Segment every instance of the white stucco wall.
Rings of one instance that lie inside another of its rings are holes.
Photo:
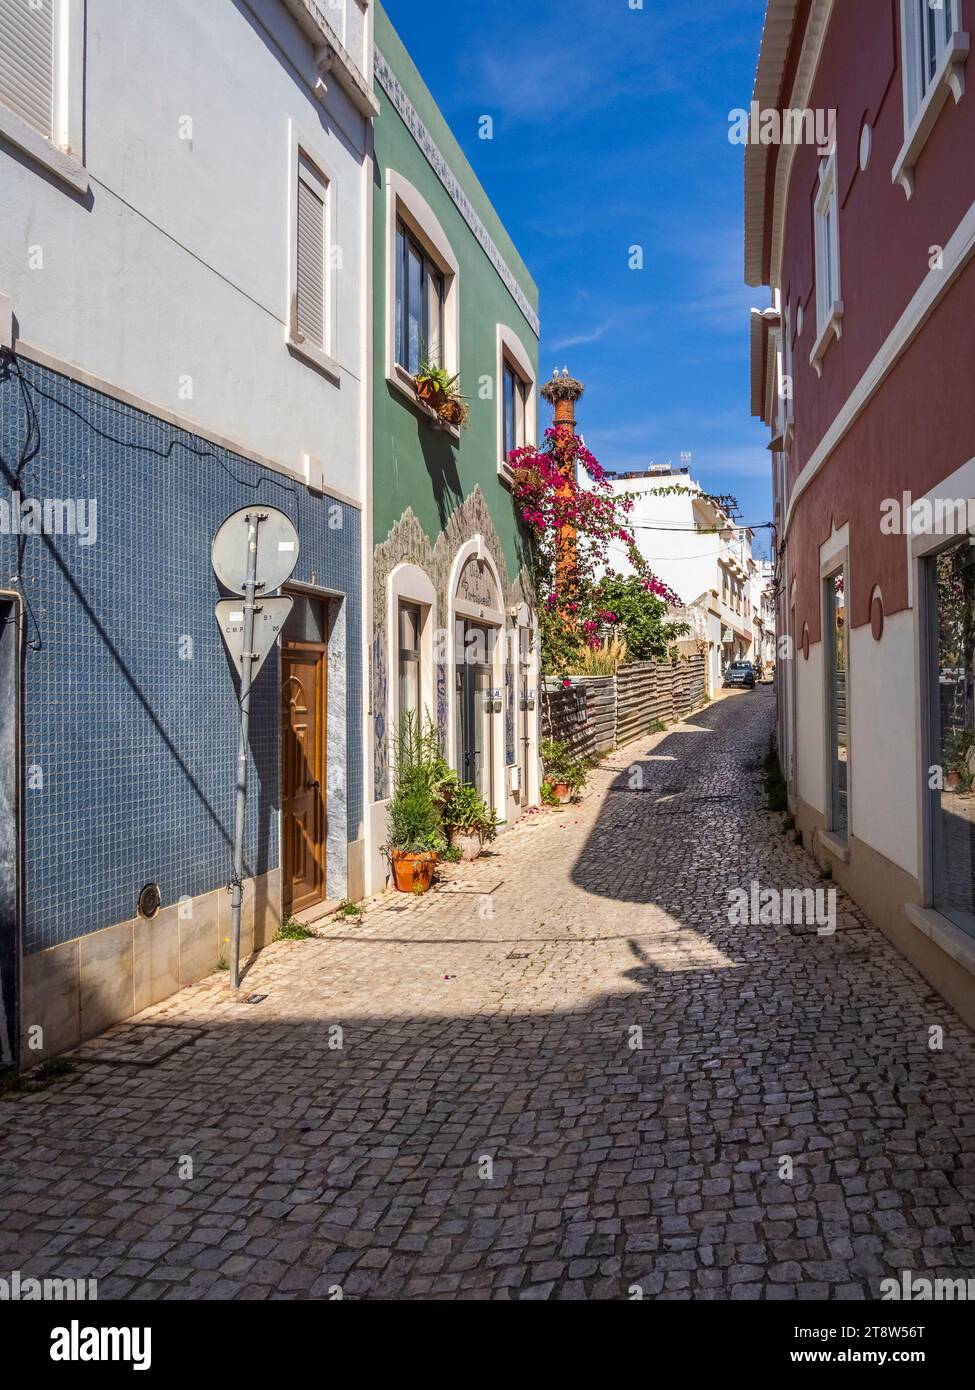
[[[692,496],[685,493],[668,496],[653,495],[653,490],[675,486],[694,488],[698,487],[688,476],[663,476],[613,481],[614,493],[633,493],[637,500],[626,522],[633,530],[638,547],[649,563],[655,575],[676,592],[686,604],[692,603],[706,590],[721,587],[717,559],[723,542],[718,535],[692,532],[695,516]],[[624,547],[616,542],[610,549],[610,564],[619,573],[627,574],[633,572]]]
[[[91,183],[88,196],[77,196],[17,149],[0,142],[0,292],[11,299],[20,342],[158,407],[303,476],[305,451],[322,461],[322,485],[360,500],[363,472],[364,295],[368,284],[364,214],[370,183],[364,158],[365,122],[334,80],[323,104],[313,97],[313,49],[279,0],[87,0],[85,162]],[[330,177],[342,266],[335,276],[338,383],[290,353],[285,343],[288,319],[292,123]],[[353,9],[350,37],[363,15],[358,0],[348,0]],[[30,247],[40,247],[44,266],[31,269]],[[181,120],[192,120],[192,139],[180,139]]]
[[[823,669],[823,643],[810,645],[808,661],[799,650],[796,660],[797,729],[802,731],[797,744],[797,770],[798,794],[806,803],[822,813],[825,812],[824,792],[825,756]]]
[[[854,835],[912,874],[918,871],[916,731],[916,700],[913,610],[907,610],[886,618],[881,642],[874,641],[869,624],[853,630],[850,635],[850,676],[851,766],[850,773],[851,825]]]

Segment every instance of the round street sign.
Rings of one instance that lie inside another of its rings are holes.
[[[249,520],[253,518],[260,518],[257,535],[257,578],[260,594],[269,594],[280,588],[291,576],[297,564],[299,552],[299,542],[296,529],[287,515],[273,507],[256,503],[235,512],[222,523],[213,539],[212,548],[212,562],[214,571],[221,584],[232,593],[244,596],[248,567]]]

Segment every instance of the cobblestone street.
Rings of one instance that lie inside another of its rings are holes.
[[[765,809],[761,764],[771,735],[774,695],[769,687],[720,699],[679,727],[632,744],[593,775],[591,794],[577,809],[529,817],[434,895],[371,904],[360,927],[332,918],[315,940],[275,943],[250,966],[241,996],[266,995],[258,1004],[230,1001],[220,974],[140,1017],[186,1030],[187,1043],[153,1067],[88,1061],[44,1090],[1,1102],[0,1267],[36,1276],[97,1277],[100,1297],[243,1298],[368,1297],[628,1298],[637,1284],[646,1298],[879,1298],[881,1279],[902,1273],[975,1278],[975,1042],[962,1023],[840,893],[838,931],[728,923],[729,887],[824,887],[813,864]],[[944,1028],[943,1050],[928,1050],[931,1027]]]

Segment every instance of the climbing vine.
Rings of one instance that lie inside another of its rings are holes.
[[[600,463],[571,429],[563,425],[546,429],[544,446],[520,448],[509,455],[516,501],[533,543],[536,588],[541,600],[542,665],[546,674],[562,675],[586,646],[597,649],[604,636],[614,633],[626,638],[629,660],[666,655],[669,645],[688,628],[665,620],[668,606],[680,606],[680,597],[654,575],[638,547],[628,521],[635,499],[631,494],[616,495]],[[630,574],[622,576],[611,566],[610,557],[615,545],[623,546]],[[630,647],[631,634],[639,639]]]

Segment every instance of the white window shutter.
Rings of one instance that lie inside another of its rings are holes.
[[[55,0],[46,0],[36,9],[26,0],[0,0],[0,101],[47,139],[51,139],[53,132],[53,86],[54,50],[53,9]]]
[[[318,347],[325,348],[325,209],[324,189],[316,178],[317,187],[306,177],[303,165],[299,170],[297,208],[297,328],[303,338]]]

